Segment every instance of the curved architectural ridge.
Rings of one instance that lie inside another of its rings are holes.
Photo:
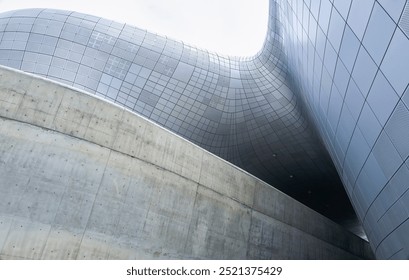
[[[389,1],[380,0],[322,1],[299,0],[287,1],[270,0],[269,30],[263,49],[252,58],[224,57],[126,25],[79,13],[53,10],[21,10],[2,14],[0,20],[0,63],[28,72],[38,74],[96,94],[131,109],[250,172],[302,202],[337,221],[345,223],[353,214],[349,202],[351,201],[364,227],[373,248],[378,258],[405,258],[409,257],[408,234],[409,230],[408,189],[409,174],[408,155],[409,94],[408,87],[409,47],[407,21],[409,17],[409,6],[405,0]],[[338,177],[336,168],[346,190],[347,196]]]

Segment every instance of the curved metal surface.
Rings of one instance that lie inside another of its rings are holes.
[[[256,56],[248,58],[225,57],[189,46],[179,42],[127,25],[88,15],[65,11],[36,9],[15,11],[2,14],[0,20],[0,63],[9,66],[46,77],[87,91],[115,102],[133,110],[242,168],[337,222],[344,223],[354,220],[355,215],[332,162],[307,118],[299,98],[294,94],[291,80],[287,72],[287,64],[282,45],[283,37],[280,23],[277,18],[277,9],[275,1],[271,1],[270,6],[268,34],[263,48]]]

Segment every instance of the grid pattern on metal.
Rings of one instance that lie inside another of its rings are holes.
[[[351,216],[350,199],[377,256],[381,258],[406,258],[409,254],[409,186],[403,182],[409,182],[407,138],[409,110],[409,51],[407,24],[407,0],[369,0],[297,0],[277,1],[271,0],[268,31],[263,49],[253,57],[226,57],[200,49],[126,25],[79,13],[53,10],[24,10],[5,13],[0,16],[0,63],[77,87],[120,104],[150,119],[246,170],[322,213],[338,221],[346,220]],[[348,200],[335,170],[340,176],[348,196]]]

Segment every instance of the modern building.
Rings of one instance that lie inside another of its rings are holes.
[[[409,77],[406,73],[409,69],[409,5],[406,1],[366,0],[277,1],[270,0],[269,25],[263,49],[253,57],[234,57],[222,56],[127,25],[76,12],[37,9],[13,11],[0,14],[0,64],[44,77],[109,100],[137,113],[250,173],[339,224],[357,233],[361,224],[369,242],[377,258],[409,258],[409,161]]]

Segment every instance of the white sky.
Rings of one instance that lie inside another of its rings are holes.
[[[222,54],[244,56],[253,55],[261,49],[267,30],[268,8],[268,0],[108,0],[0,0],[0,12],[16,9],[27,8],[52,8],[78,11],[126,23],[185,42],[185,43]]]

